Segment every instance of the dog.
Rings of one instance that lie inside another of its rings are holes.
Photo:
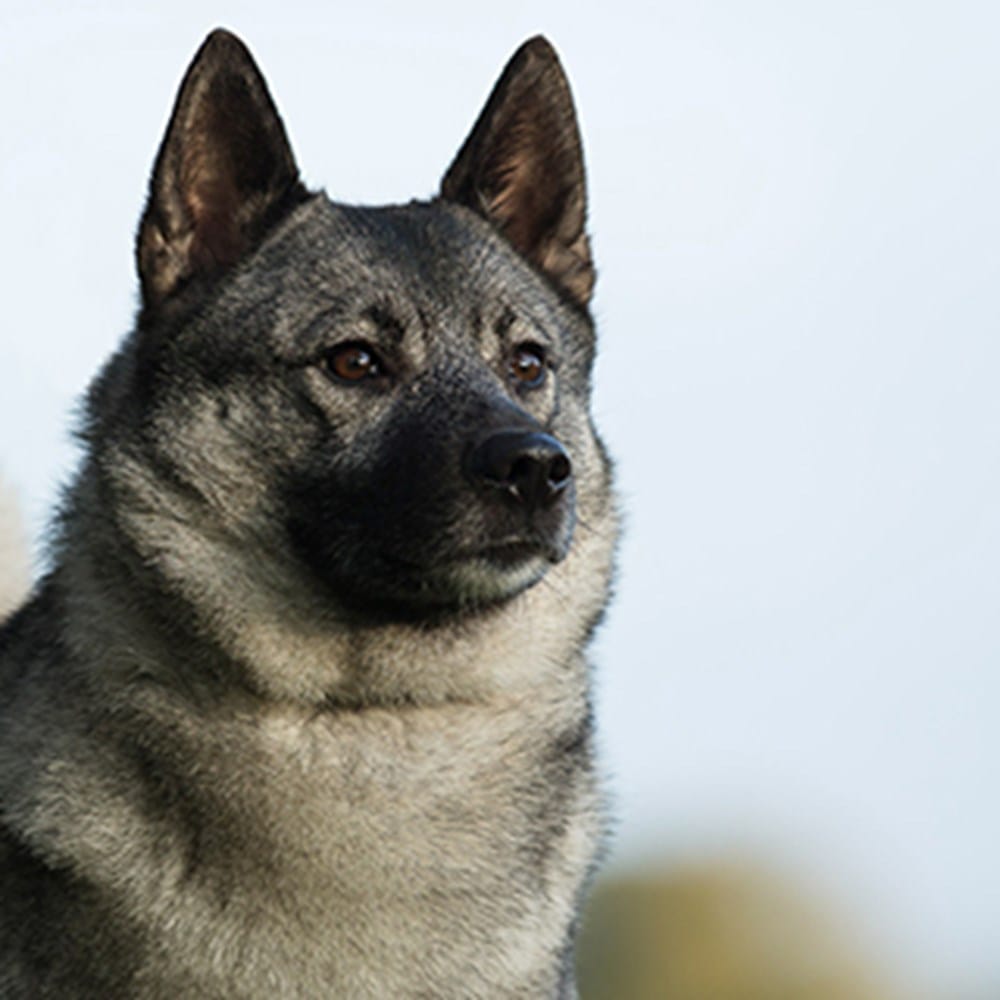
[[[591,421],[589,399],[596,336],[589,306],[593,282],[580,137],[568,83],[550,43],[534,37],[514,54],[433,199],[372,209],[342,205],[304,187],[264,79],[241,40],[221,29],[209,35],[186,73],[152,173],[135,249],[142,296],[135,327],[89,388],[81,430],[85,454],[55,523],[52,568],[0,635],[0,997],[244,997],[433,998],[574,997],[573,940],[605,827],[585,648],[607,604],[618,524],[609,460]]]

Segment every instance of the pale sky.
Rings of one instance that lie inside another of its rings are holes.
[[[131,242],[152,160],[183,70],[208,29],[225,24],[249,42],[269,81],[307,180],[341,200],[377,203],[430,195],[507,58],[523,38],[542,30],[559,48],[576,93],[589,165],[601,343],[595,411],[617,461],[628,524],[615,607],[596,647],[601,731],[618,814],[617,864],[642,854],[672,861],[735,855],[764,859],[822,888],[867,935],[880,957],[944,992],[1000,985],[1000,807],[996,798],[1000,763],[1000,340],[1000,7],[986,2],[779,2],[416,4],[151,2],[7,2],[0,12],[0,198],[4,318],[0,327],[0,474],[18,491],[36,541],[75,457],[66,431],[75,399],[129,325],[136,298]]]

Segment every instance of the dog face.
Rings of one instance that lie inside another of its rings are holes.
[[[566,398],[585,391],[590,332],[489,229],[467,211],[440,204],[348,213],[324,203],[317,211],[329,235],[329,252],[316,260],[315,273],[324,292],[315,317],[291,334],[289,360],[309,407],[304,435],[314,443],[285,480],[293,541],[320,578],[331,584],[340,600],[413,607],[418,610],[474,605],[507,598],[533,583],[568,551],[576,515],[570,426],[560,427],[558,416]]]
[[[197,507],[205,543],[243,549],[282,566],[295,559],[344,612],[418,618],[478,609],[508,600],[536,583],[568,554],[588,490],[606,485],[607,468],[587,412],[595,336],[586,306],[594,278],[583,223],[583,171],[576,125],[567,85],[553,51],[541,39],[530,42],[513,58],[434,201],[373,209],[342,206],[302,189],[280,120],[250,55],[233,37],[216,32],[203,47],[186,76],[155,170],[137,247],[145,301],[137,337],[93,390],[93,414],[115,414],[92,438],[104,442],[123,424],[132,430],[116,441],[116,468],[158,470],[157,496],[169,485],[182,518]]]

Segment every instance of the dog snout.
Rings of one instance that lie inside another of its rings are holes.
[[[572,478],[572,466],[568,455],[562,445],[553,437],[544,433],[515,430],[504,430],[491,435],[479,443],[467,453],[464,465],[466,476],[474,485],[483,486],[511,497],[530,512],[550,506],[564,493]]]

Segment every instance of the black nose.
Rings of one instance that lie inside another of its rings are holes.
[[[468,452],[464,465],[466,474],[474,483],[483,484],[504,491],[531,510],[552,504],[568,486],[572,473],[570,459],[561,444],[553,437],[540,433],[512,430],[495,433]]]

